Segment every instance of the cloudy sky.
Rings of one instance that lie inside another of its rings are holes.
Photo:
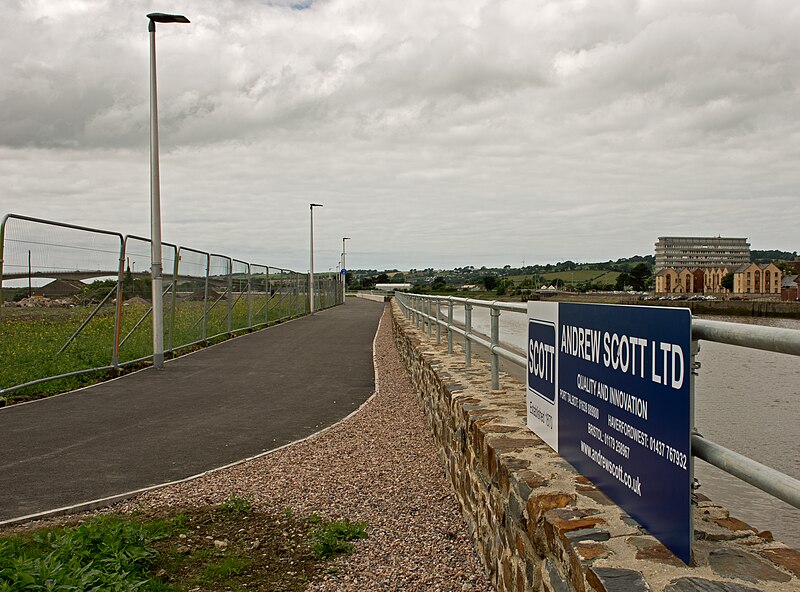
[[[800,250],[800,4],[795,0],[553,0],[191,0],[4,0],[4,28],[0,46],[0,211],[143,235],[149,235],[149,121],[147,12],[185,13],[192,24],[159,25],[157,42],[164,240],[303,271],[308,267],[309,202],[325,204],[315,212],[316,269],[337,265],[343,236],[348,236],[348,268],[420,268],[601,260],[650,253],[658,235],[747,236],[755,249]]]

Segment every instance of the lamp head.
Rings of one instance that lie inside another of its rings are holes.
[[[189,23],[190,21],[186,17],[182,15],[161,13],[151,13],[146,16],[152,21],[163,23]]]
[[[160,13],[151,13],[147,15],[149,21],[148,32],[155,33],[155,22],[164,23],[189,23],[190,21],[183,15]]]

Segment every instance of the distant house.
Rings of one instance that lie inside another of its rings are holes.
[[[782,277],[781,288],[781,301],[796,301],[800,300],[800,275],[786,275]]]
[[[730,272],[729,268],[725,266],[702,268],[698,267],[692,268],[685,267],[678,269],[670,267],[659,270],[655,275],[655,292],[667,294],[705,294],[724,293],[728,291],[721,284],[722,278]]]
[[[734,271],[734,288],[733,292],[736,294],[781,294],[781,287],[782,273],[780,269],[772,263],[764,264],[751,263],[738,266]]]
[[[695,277],[692,271],[688,268],[684,267],[678,273],[678,287],[680,288],[674,291],[685,293],[694,293],[695,289],[694,285]]]
[[[722,287],[721,280],[727,275],[733,271],[727,266],[722,266],[718,267],[713,267],[705,270],[705,287],[704,289],[705,293],[726,293],[728,290]]]
[[[659,270],[655,276],[655,291],[661,293],[679,293],[683,294],[688,293],[702,292],[704,283],[704,271],[698,268],[690,269],[685,267],[678,269],[671,267]]]
[[[678,272],[672,267],[667,267],[658,271],[655,275],[655,292],[660,293],[672,293],[678,281]]]
[[[67,280],[58,278],[41,287],[32,290],[32,295],[49,298],[61,298],[70,297],[81,293],[86,286],[84,283],[78,280]]]

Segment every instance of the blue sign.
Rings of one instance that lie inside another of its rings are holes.
[[[536,432],[543,420],[530,414],[549,412],[556,419],[555,424],[543,433],[556,443],[555,450],[686,563],[690,563],[692,534],[690,497],[692,472],[690,446],[691,315],[689,309],[561,303],[547,303],[549,307],[529,302],[528,380],[529,426]],[[545,409],[551,386],[545,384],[549,369],[555,367],[555,400],[551,410]],[[554,342],[553,363],[548,360],[548,346]],[[553,336],[545,328],[552,326]]]
[[[346,269],[341,269],[341,274],[344,275],[348,272],[347,271]]]
[[[555,386],[555,367],[556,333],[555,325],[550,322],[534,320],[529,320],[528,343],[528,388],[533,392],[551,403],[555,402],[556,397]]]

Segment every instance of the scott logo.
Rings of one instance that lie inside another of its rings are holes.
[[[555,327],[552,323],[529,319],[527,358],[528,371],[527,376],[528,388],[543,398],[551,402],[555,402],[555,371],[556,334]]]

